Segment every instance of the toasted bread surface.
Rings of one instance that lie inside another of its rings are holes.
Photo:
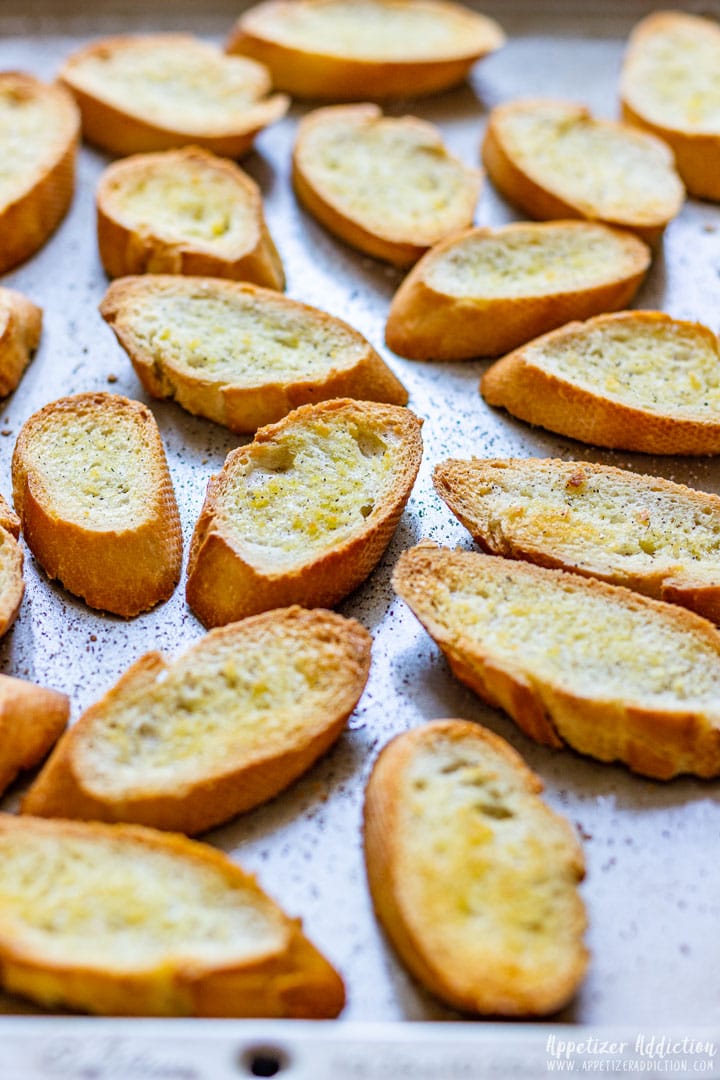
[[[444,550],[425,543],[402,554],[394,574],[394,587],[444,652],[454,673],[489,703],[505,709],[528,736],[551,747],[568,746],[605,762],[622,761],[637,773],[663,780],[685,772],[708,778],[720,774],[720,633],[710,622],[688,611],[594,579],[488,555]]]
[[[415,117],[384,117],[378,107],[369,103],[349,106],[333,106],[312,111],[300,123],[293,154],[293,182],[300,201],[327,229],[361,251],[400,266],[409,265],[444,236],[471,224],[480,186],[480,174],[449,154],[436,127]]]
[[[496,228],[472,228],[437,243],[408,274],[393,299],[386,326],[386,342],[395,352],[412,359],[460,360],[481,356],[497,356],[569,321],[628,306],[650,265],[650,251],[644,243],[631,233],[588,222],[572,221],[542,223],[516,223]]]
[[[66,695],[34,684],[28,681],[0,674],[0,793],[4,792],[20,771],[37,765],[45,756],[60,736],[68,721],[70,710],[69,700]]]
[[[201,843],[135,826],[113,826],[0,815],[0,856],[5,871],[0,884],[0,976],[6,989],[23,994],[50,1008],[61,1005],[107,1015],[212,1016],[330,1018],[343,1007],[345,989],[338,974],[302,933],[300,923],[287,917],[248,875],[223,854]]]
[[[370,635],[356,622],[327,611],[292,608],[272,611],[214,631],[171,664],[155,651],[138,660],[121,678],[119,682],[68,731],[23,801],[23,812],[35,815],[131,822],[196,834],[271,799],[311,766],[339,737],[363,690],[370,667]]]
[[[3,147],[3,163],[0,172],[0,273],[5,272],[35,253],[46,241],[62,220],[71,202],[74,189],[75,158],[79,134],[80,118],[71,96],[61,86],[45,84],[31,75],[18,72],[1,72],[0,77],[0,141]]]
[[[58,399],[32,415],[23,425],[14,450],[12,466],[14,500],[28,546],[49,577],[60,580],[66,589],[83,598],[88,605],[129,617],[147,610],[170,596],[180,576],[182,539],[178,510],[160,435],[151,412],[142,404],[117,395],[91,392]]]
[[[252,281],[270,288],[283,289],[284,277],[281,261],[265,223],[261,194],[255,182],[234,163],[195,146],[179,150],[135,155],[111,164],[103,174],[97,192],[97,222],[100,257],[110,278],[147,272],[213,276]]]
[[[678,11],[654,12],[638,24],[630,36],[621,79],[621,95],[624,119],[662,138],[673,150],[678,171],[689,193],[700,198],[720,200],[720,27],[716,20]]]
[[[435,489],[479,544],[490,553],[572,571],[633,589],[656,598],[683,605],[716,622],[720,622],[720,498],[667,480],[585,462],[531,459],[448,461],[437,466],[434,473]]]
[[[60,72],[60,80],[72,92],[81,111],[83,136],[107,152],[120,155],[166,150],[192,144],[229,157],[238,157],[247,152],[259,130],[283,116],[289,104],[286,95],[268,96],[272,83],[267,69],[251,59],[227,56],[213,45],[182,33],[105,37],[69,55]]]
[[[542,784],[507,742],[482,727],[459,719],[432,722],[396,737],[380,752],[366,789],[364,837],[367,874],[377,914],[404,963],[427,988],[449,1004],[466,1011],[507,1016],[547,1014],[560,1008],[570,999],[584,976],[588,955],[582,940],[587,918],[576,886],[585,872],[582,852],[572,827],[539,799]]]
[[[496,22],[463,6],[443,0],[303,0],[272,0],[255,5],[241,16],[228,41],[228,51],[253,57],[270,67],[275,87],[297,96],[337,101],[379,99],[397,96],[417,96],[439,92],[462,82],[474,62],[504,44],[504,34]]]
[[[277,424],[261,429],[251,443],[230,453],[220,474],[209,482],[207,495],[193,535],[188,565],[187,602],[206,627],[220,625],[256,612],[291,603],[333,606],[364,581],[378,563],[397,525],[419,469],[422,450],[419,419],[407,409],[389,405],[340,399],[297,409]]]
[[[18,541],[20,530],[20,520],[8,504],[0,494],[0,636],[4,635],[13,623],[17,616],[24,593],[23,562],[23,553]]]
[[[520,99],[492,109],[483,144],[483,161],[493,183],[505,197],[536,219],[584,218],[630,229],[649,242],[656,241],[669,221],[679,213],[684,199],[684,188],[675,170],[672,152],[662,141],[627,124],[594,119],[583,105],[548,99]]]
[[[500,405],[519,418],[590,444],[651,453],[692,455],[720,453],[720,343],[711,330],[700,324],[672,318],[663,312],[628,311],[594,317],[584,323],[571,323],[530,342],[499,360],[486,371],[481,382],[481,393],[490,405]]]
[[[42,310],[22,294],[10,289],[0,287],[0,397],[6,396],[15,389],[39,344],[42,327]]]
[[[343,396],[405,404],[408,393],[369,343],[347,324],[319,310],[254,285],[207,278],[155,275],[121,279],[112,283],[99,309],[127,352],[145,389],[155,397],[171,397],[192,413],[203,415],[238,432],[254,432],[259,426],[277,421],[299,405]]]

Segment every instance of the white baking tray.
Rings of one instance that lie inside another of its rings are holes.
[[[289,295],[325,309],[355,325],[378,348],[411,391],[410,406],[424,419],[425,461],[407,510],[379,569],[339,610],[358,617],[374,634],[373,667],[368,687],[339,744],[290,791],[207,836],[253,872],[290,914],[302,916],[308,934],[344,974],[349,1000],[341,1021],[330,1025],[125,1021],[40,1017],[24,1000],[1,999],[0,1077],[214,1077],[251,1075],[242,1054],[259,1046],[284,1048],[283,1077],[544,1076],[547,1061],[562,1056],[548,1038],[577,1041],[593,1030],[629,1043],[619,1056],[586,1049],[576,1068],[613,1071],[604,1061],[677,1062],[681,1058],[648,1056],[646,1038],[664,1035],[720,1041],[720,809],[717,784],[683,778],[664,785],[635,777],[626,770],[537,746],[453,678],[441,654],[390,588],[390,573],[400,551],[426,536],[450,546],[473,547],[469,537],[431,490],[433,464],[449,456],[563,456],[652,472],[711,491],[720,491],[720,463],[714,459],[657,458],[598,450],[533,429],[485,406],[476,389],[485,363],[425,364],[401,360],[383,349],[384,319],[401,273],[344,247],[298,208],[290,188],[289,156],[296,124],[306,106],[294,106],[288,119],[265,132],[243,164],[264,189],[268,221],[286,266]],[[467,1023],[429,997],[407,976],[375,924],[367,892],[360,843],[362,792],[373,758],[392,734],[442,716],[479,720],[508,739],[545,781],[548,802],[578,826],[589,869],[583,891],[589,914],[592,959],[586,982],[572,1005],[548,1024]],[[95,249],[93,197],[106,157],[85,147],[80,154],[76,198],[63,225],[39,254],[3,279],[44,306],[45,326],[41,347],[15,394],[0,409],[0,491],[10,494],[9,463],[17,430],[35,409],[67,392],[104,389],[148,401],[158,421],[168,453],[187,545],[211,475],[240,440],[216,425],[145,397],[127,359],[96,311],[107,284]],[[617,82],[624,34],[651,4],[525,3],[483,4],[513,35],[505,49],[476,67],[470,85],[439,97],[393,104],[392,113],[413,112],[439,124],[452,150],[476,165],[487,108],[515,96],[543,94],[584,101],[601,116],[617,115]],[[130,622],[93,612],[46,579],[26,552],[27,591],[16,626],[0,644],[0,669],[71,694],[74,718],[102,694],[134,659],[153,646],[173,654],[200,637],[204,630],[185,606],[182,584],[169,602]],[[0,0],[0,68],[26,69],[50,80],[68,51],[96,35],[118,30],[190,29],[220,41],[242,5],[155,4],[30,1],[21,7]],[[636,305],[703,321],[717,331],[720,321],[720,206],[691,201],[670,227]],[[476,214],[477,223],[502,223],[519,217],[486,183]],[[682,1050],[688,1070],[720,1076],[720,1056]],[[718,2],[686,7],[720,14]],[[21,789],[18,785],[3,806],[14,810]]]

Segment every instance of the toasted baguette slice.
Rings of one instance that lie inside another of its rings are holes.
[[[330,1018],[336,1016],[345,1002],[341,978],[303,934],[299,920],[289,919],[248,874],[220,852],[202,843],[136,826],[113,826],[0,815],[0,858],[4,870],[0,883],[0,978],[6,990],[26,996],[51,1009],[59,1005],[107,1015]]]
[[[39,344],[42,327],[42,310],[22,294],[13,290],[0,287],[0,397],[5,397],[15,389]]]
[[[362,693],[369,673],[371,637],[358,623],[330,612],[293,607],[269,612],[212,632],[171,664],[158,652],[148,653],[129,668],[116,685],[67,732],[25,798],[22,812],[43,816],[131,822],[195,834],[219,824],[274,797],[311,766],[337,740]]]
[[[496,22],[463,6],[443,0],[272,0],[255,5],[238,20],[227,46],[229,52],[245,54],[263,62],[271,69],[274,86],[297,96],[337,101],[379,99],[397,96],[421,96],[445,90],[463,81],[474,62],[503,45],[504,34]]]
[[[444,652],[455,675],[490,704],[505,709],[528,736],[551,747],[567,746],[605,762],[622,761],[637,773],[662,780],[687,772],[703,777],[720,776],[720,632],[708,621],[686,610],[593,579],[487,555],[442,549],[423,543],[400,556],[394,575],[394,587]]]
[[[705,325],[674,319],[661,312],[630,311],[598,316],[583,323],[572,323],[537,339],[502,358],[487,370],[481,382],[481,393],[489,404],[503,406],[512,414],[528,422],[594,445],[659,454],[703,455],[720,453],[720,345],[717,338]]]
[[[292,603],[333,606],[369,577],[391,539],[415,481],[422,454],[421,423],[412,412],[396,406],[342,399],[297,409],[277,424],[259,430],[253,443],[229,453],[221,473],[210,481],[206,499],[193,535],[188,566],[187,601],[205,626],[217,626],[261,611]]]
[[[179,150],[133,156],[110,165],[102,176],[97,193],[97,223],[100,258],[109,277],[146,273],[194,274],[253,281],[270,288],[283,289],[284,281],[283,267],[265,223],[261,195],[256,183],[232,162],[194,146]]]
[[[128,617],[143,612],[170,596],[180,576],[182,552],[182,538],[178,510],[160,435],[152,413],[142,403],[106,393],[86,393],[58,399],[32,415],[21,428],[12,459],[13,494],[26,542],[46,573],[91,606]]]
[[[684,606],[716,622],[720,622],[720,498],[667,480],[588,463],[556,460],[474,460],[469,461],[449,460],[435,467],[434,480],[436,491],[482,547],[489,553],[572,571],[633,589],[647,595]]]
[[[8,504],[0,494],[0,637],[4,635],[11,626],[17,616],[24,593],[23,562],[23,554],[18,541],[20,530],[20,520]]]
[[[100,306],[101,315],[112,327],[145,388],[152,396],[174,398],[183,408],[224,425],[237,432],[254,432],[259,426],[277,421],[299,405],[344,396],[405,405],[409,397],[403,386],[363,336],[342,321],[316,309],[254,285],[209,278],[147,275],[114,281]]]
[[[504,740],[477,724],[454,719],[428,723],[396,737],[380,752],[366,789],[364,824],[365,857],[369,884],[377,915],[406,966],[430,991],[452,1006],[474,1013],[514,1016],[541,1015],[558,1010],[571,998],[584,976],[588,955],[582,941],[587,919],[577,886],[584,875],[584,857],[572,827],[541,801],[542,782]]]
[[[489,176],[502,195],[535,219],[584,218],[631,229],[648,242],[657,241],[668,222],[678,214],[684,201],[684,188],[674,168],[672,151],[660,140],[627,124],[594,119],[585,107],[573,103],[541,99],[517,100],[492,109],[483,144],[483,160]]]
[[[383,117],[377,105],[362,104],[321,108],[305,116],[299,126],[293,156],[293,181],[299,200],[327,229],[358,250],[402,267],[412,263],[441,238],[471,224],[480,186],[480,174],[448,153],[438,128],[414,117]]]
[[[17,72],[0,72],[0,142],[3,152],[3,165],[0,177],[0,274],[31,256],[44,244],[62,220],[71,202],[74,189],[75,161],[80,125],[78,110],[68,92],[60,86],[44,84],[31,75]]]
[[[413,359],[455,361],[481,356],[497,356],[571,320],[625,307],[631,302],[650,264],[650,250],[634,234],[589,222],[570,221],[545,223],[516,223],[496,229],[473,228],[441,241],[420,260],[403,282],[393,299],[386,326],[386,344],[398,354]]]
[[[662,138],[673,150],[678,171],[689,193],[700,198],[720,200],[720,27],[715,20],[675,11],[654,13],[641,21],[630,36],[621,79],[621,95],[624,118]]]
[[[191,143],[221,155],[237,158],[249,151],[258,132],[284,115],[290,102],[285,95],[267,96],[272,87],[269,72],[264,66],[246,58],[229,57],[213,45],[183,33],[108,37],[84,47],[70,55],[61,69],[60,80],[73,93],[81,112],[83,137],[111,154],[123,155],[179,148]]]
[[[32,768],[44,758],[65,729],[70,713],[69,699],[66,695],[17,678],[0,675],[0,795],[22,770]]]

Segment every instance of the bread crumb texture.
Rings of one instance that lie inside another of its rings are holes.
[[[352,415],[352,410],[339,410],[314,417],[306,414],[299,420],[276,432],[270,441],[254,444],[243,464],[228,473],[217,503],[217,516],[222,528],[254,565],[267,565],[281,569],[316,558],[321,553],[339,545],[371,524],[374,511],[383,509],[384,501],[405,466],[401,434],[389,421],[373,422],[372,413]]]
[[[92,828],[74,828],[65,835],[35,825],[25,828],[0,828],[0,856],[4,869],[0,890],[0,943],[22,953],[42,957],[43,964],[104,971],[111,967],[118,976],[155,969],[164,964],[170,967],[230,965],[282,949],[286,934],[281,914],[250,881],[233,880],[220,868],[126,836],[115,839],[108,829],[93,836]]]
[[[475,231],[459,239],[427,260],[424,277],[428,285],[439,293],[462,298],[517,299],[524,297],[541,297],[549,294],[580,291],[636,273],[645,251],[641,242],[630,236],[590,223],[583,224],[549,223],[517,225],[493,233],[485,229]]]
[[[270,89],[270,79],[266,69],[252,60],[227,56],[214,46],[184,35],[153,35],[146,37],[111,38],[70,58],[64,72],[72,85],[134,115],[170,129],[181,127],[184,131],[202,136],[211,131],[233,130],[241,126],[245,116]]]
[[[572,575],[472,553],[463,554],[438,551],[414,578],[399,581],[402,595],[422,619],[429,616],[449,643],[464,639],[471,647],[512,670],[524,672],[534,683],[551,683],[566,692],[589,700],[627,702],[645,710],[700,710],[720,719],[720,649],[709,624],[699,619],[693,626],[684,621],[695,617],[668,606]],[[421,552],[415,548],[407,560],[406,566]]]
[[[666,481],[581,462],[508,460],[502,461],[448,461],[436,469],[437,490],[468,528],[496,553],[510,554],[518,549],[530,560],[544,552],[591,573],[618,572],[629,575],[686,576],[688,580],[720,581],[720,499]]]
[[[124,400],[105,395],[94,404],[89,395],[83,400],[64,399],[58,408],[48,408],[34,419],[31,438],[23,440],[23,471],[43,487],[46,501],[58,517],[88,529],[105,531],[137,528],[155,513],[156,490],[165,486],[164,472],[153,458],[144,423],[139,423],[138,411],[121,407]]]
[[[502,42],[502,34],[492,21],[459,5],[444,3],[393,2],[386,0],[312,0],[308,2],[259,5],[245,16],[243,23],[251,33],[297,49],[359,60],[382,61],[432,61],[484,52]]]
[[[370,230],[396,240],[433,243],[453,229],[463,227],[471,222],[477,195],[477,173],[449,154],[437,129],[418,119],[384,117],[371,106],[325,108],[310,116],[300,132],[295,151],[297,164],[306,179],[335,209]]]
[[[318,732],[350,712],[361,692],[369,662],[369,640],[354,633],[359,627],[331,613],[289,609],[268,614],[211,634],[169,666],[159,667],[152,677],[128,684],[93,708],[91,719],[74,748],[74,765],[86,789],[106,801],[174,792],[201,779],[262,763],[311,741]]]
[[[0,158],[0,207],[6,206],[25,193],[40,176],[55,165],[59,157],[67,148],[68,133],[72,134],[72,126],[68,129],[68,117],[72,119],[73,112],[69,103],[54,100],[48,89],[31,77],[6,71],[0,78],[0,144],[4,150]]]
[[[351,368],[367,354],[367,344],[337,322],[328,323],[308,316],[307,310],[265,293],[260,297],[254,293],[212,291],[212,286],[179,287],[171,285],[145,294],[139,288],[134,296],[130,329],[138,348],[153,354],[161,365],[168,364],[184,374],[211,378],[215,381],[230,384],[239,382],[248,387],[263,386],[273,382],[325,376],[328,372]]]
[[[680,418],[697,416],[711,420],[720,412],[720,347],[714,334],[701,325],[663,317],[656,318],[650,313],[628,313],[617,316],[600,316],[585,324],[573,324],[524,347],[522,353],[525,361],[578,387],[624,405]]]
[[[103,185],[103,195],[106,211],[134,230],[176,243],[191,242],[220,254],[234,255],[237,249],[251,246],[258,227],[259,196],[239,182],[232,172],[216,164],[210,154],[180,152],[145,156],[143,169],[138,167],[132,157],[112,168]]]
[[[519,1011],[528,1008],[534,995],[542,995],[545,986],[564,979],[578,964],[579,939],[585,922],[582,903],[576,889],[582,859],[566,823],[547,810],[511,764],[477,738],[439,731],[416,746],[401,777],[397,805],[398,861],[394,872],[402,884],[403,910],[410,926],[421,937],[423,951],[435,964],[453,972],[456,993],[479,997],[500,993],[494,984],[507,982],[501,997],[518,999]]]
[[[502,143],[512,160],[537,184],[552,191],[579,209],[587,216],[621,221],[630,219],[637,225],[663,217],[668,209],[682,199],[682,187],[673,168],[672,153],[660,141],[628,126],[595,120],[582,107],[551,101],[516,102],[502,107],[498,127]]]
[[[629,55],[623,77],[623,95],[649,122],[695,134],[720,135],[720,28],[715,21],[677,12],[658,13],[640,24]]]

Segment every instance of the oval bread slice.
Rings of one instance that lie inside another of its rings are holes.
[[[144,828],[33,819],[2,814],[0,818],[0,857],[4,870],[0,884],[0,977],[5,990],[22,994],[51,1009],[59,1005],[105,1015],[332,1018],[343,1008],[344,990],[340,976],[302,933],[300,921],[288,918],[249,875],[220,852],[194,841]]]
[[[720,27],[715,20],[677,11],[655,12],[641,21],[631,33],[624,62],[620,89],[624,119],[662,138],[672,148],[678,171],[691,195],[701,198],[720,200]]]
[[[720,622],[720,498],[667,480],[585,462],[533,459],[475,460],[449,460],[435,467],[434,481],[437,492],[481,546],[490,553],[593,576],[690,609],[715,622]]]
[[[399,266],[409,265],[446,235],[471,224],[480,186],[480,175],[447,152],[439,129],[416,117],[383,117],[377,105],[329,106],[307,114],[300,123],[293,154],[293,182],[297,196],[308,211],[332,233],[359,250]]]
[[[279,419],[302,404],[346,396],[405,405],[409,396],[403,386],[364,337],[345,323],[319,310],[251,284],[182,276],[144,275],[113,282],[99,309],[128,354],[145,390],[156,397],[171,397],[184,408],[244,434]]]
[[[285,95],[268,96],[272,84],[267,68],[250,59],[227,56],[215,46],[183,33],[106,37],[71,54],[62,66],[59,79],[73,94],[81,111],[83,137],[107,152],[120,155],[166,150],[192,144],[229,157],[239,157],[249,151],[258,132],[284,115],[289,103]]]
[[[270,288],[282,289],[285,281],[281,261],[265,223],[261,194],[255,182],[232,162],[194,146],[179,150],[137,155],[113,163],[104,172],[97,190],[97,223],[100,258],[109,277],[146,273],[194,274],[251,281]]]
[[[44,758],[65,729],[70,713],[70,701],[65,694],[39,686],[28,681],[0,674],[0,795],[4,792],[21,770],[32,768]]]
[[[180,576],[182,552],[182,538],[178,510],[161,438],[152,413],[142,404],[117,395],[91,392],[58,399],[32,415],[21,428],[12,459],[13,494],[26,542],[46,573],[91,606],[128,617],[144,612],[170,596]]]
[[[500,359],[485,372],[479,389],[489,405],[502,406],[518,418],[589,444],[657,454],[699,455],[720,453],[720,344],[711,330],[700,324],[674,319],[661,312],[626,311],[592,318],[584,323],[572,323],[541,337]]]
[[[627,124],[594,119],[584,106],[564,101],[533,99],[512,101],[491,110],[481,153],[487,172],[500,193],[534,219],[587,218],[630,229],[650,243],[658,239],[668,222],[678,214],[684,201],[684,188],[675,170],[672,152],[662,141]]]
[[[584,874],[584,857],[572,827],[541,801],[542,782],[503,739],[480,726],[459,719],[431,722],[396,737],[380,752],[367,785],[364,822],[365,857],[369,883],[377,915],[407,968],[432,992],[452,1006],[474,1013],[514,1016],[543,1015],[560,1009],[573,995],[583,977],[588,959],[582,939],[587,920],[577,886]]]
[[[397,354],[413,359],[454,361],[483,356],[498,356],[566,322],[625,307],[631,302],[650,264],[650,250],[633,234],[596,223],[571,221],[542,223],[515,223],[495,229],[473,228],[439,242],[413,267],[393,299],[386,326],[386,342]]]
[[[75,159],[80,127],[79,113],[69,93],[61,86],[45,84],[31,75],[18,72],[1,72],[0,77],[0,143],[3,149],[3,163],[0,175],[0,273],[5,272],[35,253],[47,240],[62,220],[71,202],[74,189]]]
[[[496,22],[463,6],[442,0],[279,0],[256,4],[241,16],[232,33],[227,46],[229,52],[246,54],[269,66],[275,86],[296,96],[336,101],[378,99],[396,96],[419,96],[443,91],[463,81],[474,62],[502,45],[505,37]]]
[[[720,633],[710,622],[688,611],[597,580],[483,554],[440,549],[424,543],[402,554],[392,579],[395,588],[445,654],[455,675],[493,706],[504,708],[527,736],[551,747],[567,746],[605,762],[622,761],[637,773],[663,780],[685,772],[708,778],[720,775]]]
[[[15,389],[39,344],[42,327],[42,310],[22,294],[13,290],[0,287],[0,397],[5,397]]]
[[[307,607],[335,605],[368,577],[381,557],[397,525],[417,475],[422,454],[421,421],[410,411],[396,406],[342,399],[297,409],[277,424],[261,429],[251,443],[230,453],[220,474],[209,482],[207,495],[192,538],[188,567],[187,602],[205,626],[215,626],[284,604],[299,603]]]
[[[364,689],[370,666],[371,637],[359,624],[331,612],[296,607],[269,612],[211,632],[171,664],[158,652],[148,653],[129,668],[116,685],[67,732],[25,798],[22,812],[36,815],[138,823],[192,834],[204,831],[271,799],[304,772],[336,741]]]

